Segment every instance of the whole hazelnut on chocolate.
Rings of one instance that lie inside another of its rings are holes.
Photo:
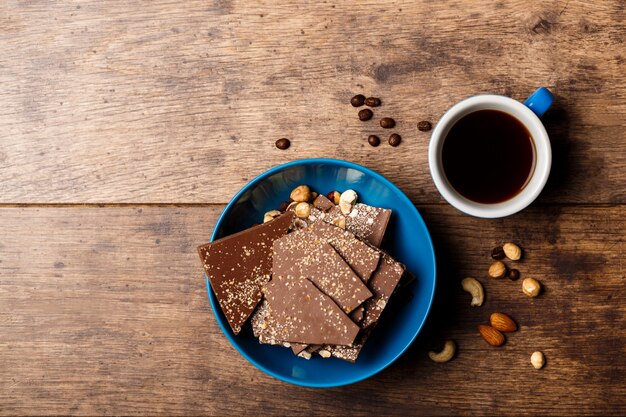
[[[296,216],[303,219],[308,218],[311,212],[311,206],[309,203],[305,202],[301,202],[297,204],[295,208],[295,212]]]
[[[291,200],[292,200],[296,202],[306,202],[311,200],[311,191],[308,185],[301,185],[292,190],[292,191],[290,195]]]

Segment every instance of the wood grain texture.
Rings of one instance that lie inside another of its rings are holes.
[[[595,2],[578,1],[374,1],[300,4],[294,2],[205,0],[132,2],[121,1],[37,2],[9,0],[0,5],[0,203],[131,203],[224,203],[252,177],[277,164],[305,157],[335,157],[362,163],[393,179],[416,203],[442,202],[428,174],[427,151],[429,134],[416,131],[419,120],[436,121],[450,105],[472,94],[492,92],[523,99],[541,84],[553,89],[558,101],[544,119],[553,141],[555,162],[551,180],[540,202],[625,203],[626,142],[624,128],[626,117],[625,15],[623,0]],[[382,116],[394,116],[404,143],[398,148],[366,146],[367,134],[382,133],[375,123]],[[358,92],[381,97],[383,104],[369,123],[360,123],[348,99]],[[284,136],[291,138],[294,145],[284,153],[272,147],[275,140]]]
[[[279,414],[344,415],[417,414],[440,415],[623,415],[626,411],[626,333],[625,279],[624,266],[625,207],[536,207],[506,219],[493,221],[468,217],[447,206],[429,205],[420,208],[433,236],[439,259],[440,275],[435,305],[422,336],[398,362],[368,381],[339,389],[317,390],[293,387],[268,377],[245,361],[223,337],[210,311],[195,245],[206,241],[222,207],[0,208],[0,414],[225,414],[238,415]],[[543,282],[546,291],[533,301],[521,294],[520,283],[485,279],[491,246],[511,238],[525,248],[525,256],[519,267],[523,277],[532,275]],[[500,350],[489,346],[478,336],[476,325],[487,320],[492,311],[508,312],[521,327]],[[460,280],[470,274],[484,282],[487,296],[483,308],[470,308],[468,295],[461,290]],[[427,357],[427,350],[440,348],[446,337],[455,339],[459,347],[457,358],[446,364],[433,364]],[[548,359],[545,369],[536,372],[528,361],[534,350],[542,350]]]

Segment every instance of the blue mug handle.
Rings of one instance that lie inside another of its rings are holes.
[[[554,100],[554,96],[546,87],[541,87],[525,100],[523,104],[525,105],[539,117],[540,117],[549,109],[552,104]]]

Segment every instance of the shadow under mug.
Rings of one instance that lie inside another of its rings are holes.
[[[537,90],[523,103],[508,97],[497,95],[479,95],[468,98],[456,104],[445,113],[437,124],[432,134],[429,146],[429,163],[431,175],[438,190],[446,201],[459,210],[473,216],[485,218],[495,218],[504,217],[520,211],[533,202],[541,192],[548,179],[552,161],[552,153],[549,137],[539,117],[548,110],[554,99],[552,94],[544,86]],[[524,125],[530,134],[535,146],[535,165],[529,181],[520,192],[508,200],[493,204],[486,204],[473,201],[465,197],[455,190],[448,180],[443,167],[442,154],[443,145],[450,130],[460,119],[469,114],[480,110],[496,110],[508,113]]]

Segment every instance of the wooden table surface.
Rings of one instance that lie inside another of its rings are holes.
[[[259,2],[219,0],[151,1],[5,1],[0,6],[0,414],[340,414],[523,415],[626,414],[626,322],[624,250],[626,189],[626,3],[622,1],[459,1]],[[391,367],[365,382],[337,389],[317,390],[291,386],[269,377],[249,364],[226,340],[212,315],[195,246],[207,241],[224,204],[250,179],[277,164],[307,157],[332,157],[353,161],[376,170],[395,182],[416,204],[431,231],[439,260],[438,291],[427,326],[407,353]],[[523,212],[498,221],[473,218],[450,208],[438,194],[428,172],[427,151],[430,134],[416,130],[419,120],[437,121],[454,102],[478,93],[498,93],[522,100],[541,84],[553,90],[557,101],[543,119],[553,145],[554,161],[550,182],[538,200]],[[546,291],[534,300],[521,295],[519,283],[486,279],[490,248],[506,240],[518,241],[527,251],[520,273],[541,279]],[[399,148],[367,146],[365,137],[376,130],[375,122],[361,123],[349,103],[352,94],[380,96],[385,104],[376,113],[395,117],[403,141]],[[490,348],[478,335],[475,327],[495,311],[509,312],[522,327],[502,349]],[[459,283],[466,275],[478,276],[486,285],[487,301],[481,309],[472,309]],[[444,365],[432,363],[426,355],[450,337],[460,345],[456,359]],[[541,372],[530,367],[529,356],[535,349],[546,353],[547,365]],[[272,145],[280,137],[292,138],[292,148],[281,152]]]

